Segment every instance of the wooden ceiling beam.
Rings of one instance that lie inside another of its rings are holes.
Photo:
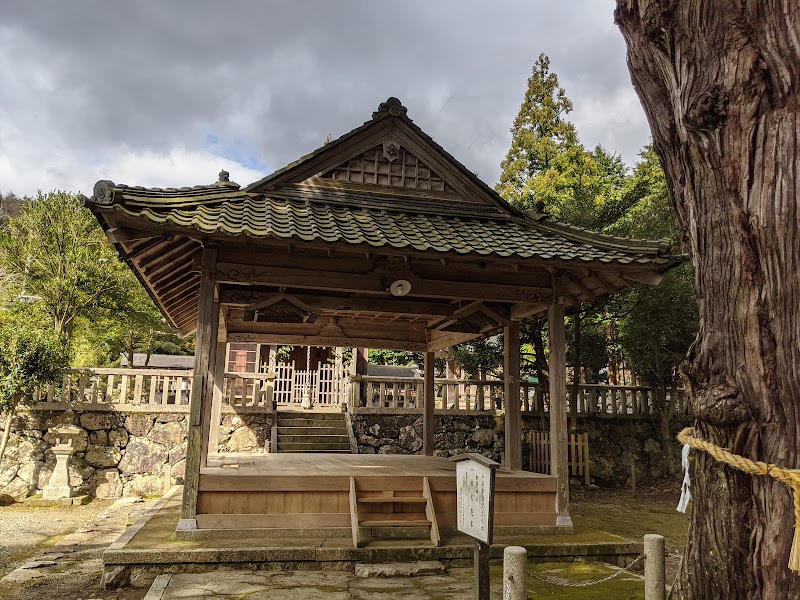
[[[425,342],[408,341],[379,338],[353,337],[344,336],[340,337],[305,336],[291,335],[281,335],[262,333],[236,333],[228,331],[227,339],[228,343],[264,343],[282,345],[306,346],[341,347],[363,347],[381,349],[390,349],[423,352],[426,348]]]
[[[387,289],[389,282],[385,276],[299,269],[275,268],[229,263],[218,263],[215,280],[222,283],[267,285],[304,288],[320,290],[370,293],[391,299]],[[552,290],[545,288],[496,284],[484,282],[449,281],[413,279],[408,297],[420,297],[509,302],[550,300]]]
[[[174,244],[173,247],[162,254],[155,260],[149,263],[142,271],[145,277],[150,278],[154,278],[184,260],[188,260],[196,252],[202,248],[193,240],[185,240],[185,241]],[[192,251],[186,251],[192,247]]]
[[[483,333],[437,332],[432,332],[430,341],[427,345],[426,352],[434,352],[452,347],[462,343],[485,337]]]
[[[599,273],[592,273],[593,278],[598,282],[603,290],[609,294],[615,294],[619,291],[614,287]]]
[[[550,304],[540,303],[519,303],[511,307],[510,314],[510,321],[522,321],[539,314],[544,313],[548,310]]]
[[[576,287],[585,295],[589,301],[594,301],[597,297],[597,293],[585,286],[578,277],[569,276],[571,274],[563,273],[562,276],[565,282],[565,283],[574,285]]]
[[[358,298],[324,295],[326,294],[293,294],[296,298],[309,305],[327,311],[333,311],[367,313],[428,316],[446,316],[452,314],[453,308],[451,303],[418,301],[407,299],[398,299],[392,296],[388,298]],[[227,305],[245,307],[273,296],[278,292],[265,292],[227,289],[223,287],[220,293],[220,302]]]
[[[178,295],[190,287],[199,285],[199,279],[193,272],[188,272],[182,277],[173,282],[171,282],[169,286],[164,286],[158,289],[157,295],[166,302]]]

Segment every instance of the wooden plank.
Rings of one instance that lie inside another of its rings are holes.
[[[505,467],[513,470],[518,470],[522,468],[522,434],[520,396],[520,327],[519,322],[513,322],[504,328],[504,374],[505,378],[504,391],[505,433]]]
[[[434,435],[435,419],[434,415],[435,393],[435,387],[434,383],[435,373],[435,354],[431,352],[426,352],[424,358],[424,402],[423,425],[423,454],[427,456],[432,456],[434,451]]]
[[[425,514],[431,526],[430,534],[432,543],[437,547],[441,545],[441,539],[431,490],[429,481],[427,477],[423,477],[423,496],[427,501]]]
[[[198,514],[196,518],[198,528],[203,529],[301,529],[339,527],[350,527],[350,516],[345,513],[321,513],[315,514],[311,513],[287,515],[279,513],[280,514],[248,514],[244,515],[230,514]]]
[[[550,408],[550,432],[551,474],[557,478],[558,486],[556,501],[556,509],[559,517],[569,521],[569,478],[567,468],[567,430],[565,401],[566,403],[566,373],[564,305],[554,301],[550,307],[548,315],[549,331],[549,347],[550,351],[549,364]],[[561,292],[561,283],[559,277],[554,277],[554,297],[559,299]]]
[[[196,519],[200,469],[205,461],[204,451],[207,450],[208,430],[210,413],[209,370],[218,323],[219,307],[214,301],[215,289],[214,275],[216,263],[216,248],[206,247],[203,251],[202,258],[195,359],[190,399],[189,425],[187,435],[187,447],[181,520],[191,521]]]
[[[358,501],[355,478],[350,476],[349,481],[349,504],[350,524],[352,532],[353,547],[358,549],[360,540],[359,520],[358,513]]]

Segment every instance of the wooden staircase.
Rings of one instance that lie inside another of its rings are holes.
[[[348,432],[346,418],[343,413],[315,413],[277,412],[277,452],[321,452],[350,453],[351,449]]]
[[[431,542],[436,546],[440,545],[441,541],[428,478],[423,476],[420,495],[405,490],[401,491],[389,490],[359,493],[355,477],[350,477],[350,507],[352,534],[354,547],[358,548],[362,541],[361,530],[365,528],[377,529],[390,528],[429,528]]]

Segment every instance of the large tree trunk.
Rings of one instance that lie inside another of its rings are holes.
[[[628,61],[634,85],[641,97],[696,269],[700,330],[686,360],[692,410],[702,437],[741,455],[787,467],[798,467],[798,408],[800,401],[800,207],[798,203],[798,85],[800,81],[800,3],[793,0],[618,0],[615,18],[628,45]],[[794,524],[791,495],[783,485],[770,478],[746,475],[721,465],[704,453],[696,453],[692,527],[672,597],[720,599],[772,599],[800,597],[800,579],[787,569]]]

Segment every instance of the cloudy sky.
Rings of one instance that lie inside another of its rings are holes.
[[[222,167],[240,184],[247,184],[320,146],[328,134],[336,137],[363,123],[386,97],[398,96],[408,108],[409,116],[465,165],[493,186],[510,143],[509,129],[522,100],[530,70],[539,53],[545,52],[576,108],[571,116],[585,145],[602,144],[633,164],[650,131],[627,74],[623,39],[613,24],[613,0],[479,0],[300,0],[289,2],[246,0],[209,1],[3,0],[0,4],[0,191],[22,194],[59,189],[89,193],[97,179],[144,186],[179,186],[212,183]]]

